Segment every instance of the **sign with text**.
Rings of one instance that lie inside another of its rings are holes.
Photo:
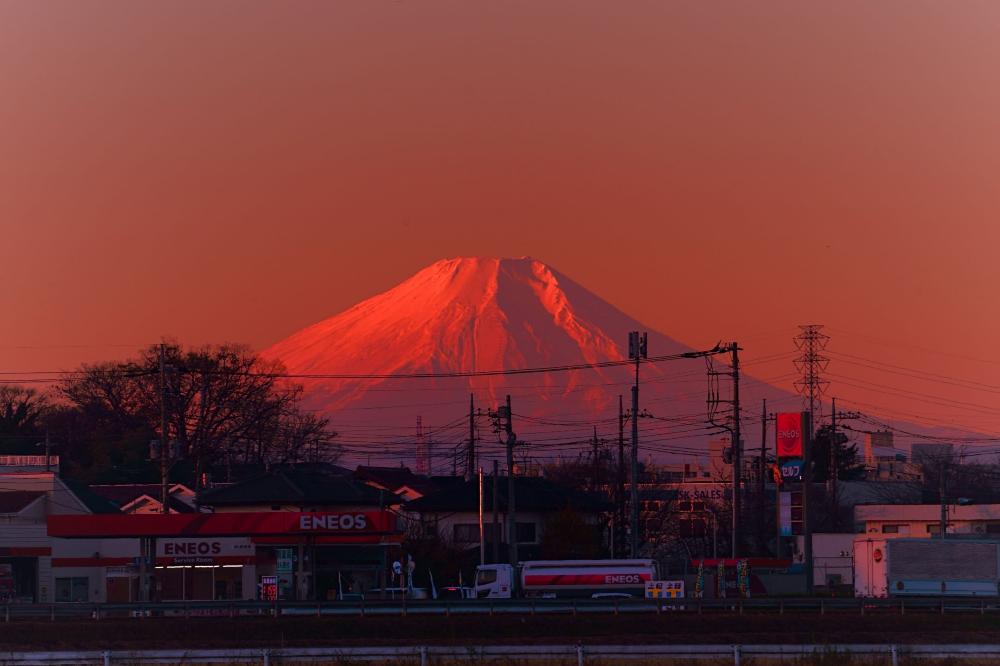
[[[804,427],[806,420],[803,413],[777,413],[776,418],[776,450],[778,458],[801,458],[803,454]]]
[[[278,580],[277,576],[260,576],[259,592],[260,599],[264,601],[278,601]]]
[[[783,460],[780,465],[781,477],[786,480],[798,480],[801,478],[803,469],[803,461],[800,459],[794,459],[790,460]]]
[[[255,556],[255,546],[249,538],[231,537],[219,537],[215,538],[170,538],[158,539],[156,545],[158,562],[165,559],[174,565],[189,564],[215,564],[252,563]]]
[[[198,537],[311,535],[320,538],[341,539],[347,542],[358,537],[394,534],[399,532],[395,515],[388,511],[371,510],[338,512],[229,512],[178,514],[111,514],[89,515],[83,520],[73,515],[52,515],[47,518],[48,535],[65,538],[106,537],[162,537],[191,540]],[[196,550],[204,546],[195,545]]]
[[[289,573],[293,571],[294,567],[294,552],[292,548],[278,548],[275,550],[276,556],[276,571],[279,573]]]
[[[674,580],[672,581],[646,581],[645,586],[645,599],[669,599],[684,598],[684,580]]]

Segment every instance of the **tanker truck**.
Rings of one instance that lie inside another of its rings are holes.
[[[538,598],[582,598],[625,597],[644,598],[645,582],[658,580],[656,562],[648,559],[626,560],[607,559],[603,560],[552,560],[519,562],[516,568],[509,564],[486,564],[477,567],[472,598],[485,599]]]

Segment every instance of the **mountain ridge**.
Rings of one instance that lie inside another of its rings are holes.
[[[462,372],[591,364],[627,358],[628,331],[648,329],[650,354],[656,356],[694,351],[689,346],[645,326],[551,266],[533,258],[461,257],[436,261],[394,287],[304,328],[261,352],[265,358],[280,360],[291,375],[334,374],[378,375]],[[635,368],[620,366],[528,375],[424,379],[319,379],[306,381],[305,405],[331,418],[331,426],[360,451],[366,441],[375,449],[380,443],[397,452],[402,441],[414,439],[417,416],[431,430],[461,419],[471,396],[480,407],[496,407],[511,393],[520,437],[552,442],[552,454],[576,452],[595,427],[607,438],[617,435],[618,395],[629,396]],[[681,364],[643,363],[641,369],[641,407],[661,421],[642,423],[650,453],[669,453],[678,447],[667,442],[682,441],[707,450],[705,434],[716,430],[705,425],[705,367],[702,359]],[[747,377],[741,386],[745,395],[758,394],[776,401],[790,400],[791,394]],[[468,427],[449,429],[443,439],[457,447],[468,438]]]

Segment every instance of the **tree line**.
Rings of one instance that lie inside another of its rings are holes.
[[[150,346],[128,360],[83,365],[46,391],[19,385],[0,385],[0,452],[8,454],[41,454],[46,436],[52,444],[52,453],[60,455],[63,474],[90,483],[156,481],[159,477],[158,447],[151,447],[151,441],[160,439],[161,416],[165,416],[174,479],[198,485],[210,475],[235,466],[261,466],[302,461],[333,462],[340,454],[327,419],[307,411],[302,404],[303,387],[280,377],[285,372],[281,363],[264,359],[243,345],[224,345],[189,348],[174,343]]]

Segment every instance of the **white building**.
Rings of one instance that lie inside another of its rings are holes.
[[[941,517],[941,507],[937,504],[916,504],[900,505],[878,504],[876,505],[857,505],[854,510],[855,522],[866,534],[883,536],[888,538],[905,537],[929,537],[940,533]],[[962,505],[946,504],[947,533],[951,534],[978,535],[996,537],[1000,534],[1000,504]]]

